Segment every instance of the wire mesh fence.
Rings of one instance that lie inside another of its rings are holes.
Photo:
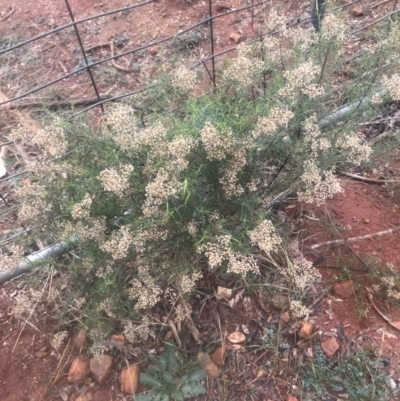
[[[148,6],[156,0],[151,0],[87,17],[79,20],[75,20],[73,11],[69,4],[68,0],[64,0],[71,19],[71,22],[0,50],[1,56],[43,39],[72,27],[74,28],[75,33],[84,62],[82,66],[78,66],[71,71],[65,73],[58,77],[15,96],[9,98],[0,102],[0,107],[7,105],[12,108],[44,106],[41,102],[16,103],[16,101],[27,99],[31,95],[53,86],[60,82],[84,72],[90,75],[91,84],[96,95],[96,99],[75,99],[69,102],[50,104],[59,107],[70,104],[77,106],[90,103],[94,103],[90,108],[101,106],[105,103],[128,97],[137,92],[137,90],[124,93],[117,96],[100,96],[97,83],[92,73],[93,68],[122,57],[143,51],[152,47],[170,42],[201,27],[208,26],[209,55],[193,62],[191,68],[197,68],[202,66],[206,69],[215,88],[216,84],[215,60],[220,57],[236,50],[237,46],[230,47],[217,52],[215,50],[214,27],[221,18],[246,11],[250,12],[250,17],[254,19],[258,12],[262,12],[270,1],[253,2],[245,6],[213,15],[213,0],[208,0],[207,9],[208,16],[194,24],[173,34],[123,52],[95,61],[90,61],[86,53],[96,47],[92,45],[91,49],[85,49],[79,27],[83,23],[98,19],[102,17]],[[288,26],[292,27],[303,23],[309,23],[312,15],[298,18]],[[255,33],[256,38],[250,39],[248,43],[259,41],[265,38],[261,33]],[[350,6],[362,0],[356,0],[335,8],[340,9]],[[207,68],[207,62],[211,62],[211,70]],[[149,87],[144,87],[139,90],[145,90]]]

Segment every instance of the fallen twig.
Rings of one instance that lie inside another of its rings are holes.
[[[398,226],[391,229],[386,230],[374,233],[361,236],[354,237],[328,241],[315,244],[310,247],[311,249],[315,249],[324,246],[334,245],[341,244],[345,244],[351,242],[355,242],[361,240],[373,238],[376,238],[384,235],[393,233],[399,230],[400,230],[400,226]]]
[[[14,12],[15,10],[14,6],[11,6],[11,11],[3,17],[0,19],[3,21],[10,17]]]
[[[375,4],[371,5],[371,7],[369,8],[373,9],[379,6],[388,2],[393,1],[391,0],[384,0],[382,1],[381,1]]]
[[[186,318],[185,322],[186,326],[190,332],[197,343],[201,345],[202,341],[200,338],[200,333],[197,328],[194,322],[190,312],[191,309],[188,306],[185,300],[183,298],[181,294],[178,299],[178,303],[182,306],[185,312]]]
[[[372,179],[360,176],[355,174],[339,171],[338,172],[339,174],[352,178],[356,180],[363,181],[371,183],[383,184],[388,183],[400,183],[400,180],[386,180]]]
[[[85,52],[88,52],[96,49],[100,47],[106,47],[106,46],[110,47],[112,60],[111,61],[114,67],[122,71],[130,73],[131,72],[133,72],[134,71],[130,69],[117,64],[114,58],[115,54],[114,53],[114,46],[113,41],[111,41],[109,42],[103,43],[95,45],[87,49],[85,49]]]
[[[332,287],[333,286],[329,286],[322,291],[322,292],[314,301],[308,308],[309,309],[311,309],[315,307],[328,293]]]
[[[169,320],[168,322],[171,328],[176,341],[179,347],[181,348],[183,347],[175,324],[173,321],[174,320]]]
[[[400,322],[398,322],[393,323],[390,319],[381,312],[375,304],[373,299],[373,295],[367,292],[367,297],[370,302],[372,306],[379,315],[392,327],[398,331],[400,331]],[[396,323],[399,325],[397,327]]]
[[[358,336],[363,335],[368,333],[379,329],[383,327],[382,326],[381,324],[377,324],[377,325],[370,327],[366,329],[360,331],[357,335]]]

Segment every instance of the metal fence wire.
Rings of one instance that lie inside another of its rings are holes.
[[[78,99],[69,103],[78,106],[78,105],[94,103],[90,108],[97,107],[103,107],[103,103],[114,101],[131,95],[137,93],[137,91],[128,92],[114,97],[110,96],[106,97],[101,97],[96,83],[92,73],[93,68],[100,65],[127,55],[133,54],[160,44],[172,41],[179,37],[192,31],[201,26],[208,25],[209,29],[210,45],[210,55],[194,63],[191,68],[196,68],[202,66],[206,68],[214,87],[218,84],[216,83],[215,60],[216,58],[236,50],[237,45],[219,52],[215,53],[214,26],[218,19],[231,14],[236,14],[246,10],[254,10],[255,8],[265,6],[271,0],[265,0],[213,15],[212,11],[213,5],[213,0],[208,0],[208,16],[197,23],[179,31],[174,34],[152,42],[94,62],[89,62],[87,55],[87,51],[84,47],[79,29],[79,25],[83,23],[121,12],[125,12],[130,10],[147,6],[158,0],[150,0],[125,7],[111,10],[106,12],[87,17],[79,20],[75,20],[73,12],[68,0],[64,0],[66,7],[71,19],[70,23],[62,25],[58,27],[16,44],[0,50],[0,56],[29,44],[43,39],[49,36],[73,27],[84,59],[84,66],[76,68],[72,71],[68,72],[57,78],[43,84],[35,87],[21,94],[0,102],[0,107],[9,104],[10,109],[26,107],[23,103],[16,103],[16,101],[27,98],[31,95],[56,84],[70,77],[86,71],[89,75],[93,89],[96,95],[96,101]],[[310,21],[311,16],[309,17],[300,18],[288,26],[293,26]],[[356,0],[340,6],[335,9],[347,7],[362,0]],[[28,103],[29,107],[42,106],[42,103]],[[211,60],[212,66],[211,73],[207,68],[206,63]],[[265,38],[261,35],[256,39],[249,42],[252,42],[261,40]],[[60,102],[57,106],[62,106],[68,104]],[[139,90],[145,90],[149,87],[144,87]]]

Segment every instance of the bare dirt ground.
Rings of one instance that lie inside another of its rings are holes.
[[[334,239],[357,237],[391,229],[400,225],[400,193],[398,187],[393,189],[378,183],[358,182],[343,176],[344,193],[327,202],[326,208],[317,208],[294,203],[283,211],[283,217],[293,222],[304,240],[300,243],[306,258],[317,261],[323,279],[315,287],[315,300],[323,293],[318,303],[310,299],[313,310],[309,320],[322,338],[337,337],[341,348],[362,347],[378,350],[382,358],[392,358],[387,371],[400,387],[400,331],[386,322],[367,297],[368,291],[377,281],[373,273],[365,268],[364,260],[376,259],[377,270],[389,264],[400,270],[400,232],[332,247],[310,248],[314,244]],[[75,332],[72,328],[59,353],[49,343],[56,329],[54,317],[48,316],[46,323],[18,322],[13,313],[16,294],[23,289],[26,279],[22,278],[0,286],[0,392],[2,401],[75,400],[80,396],[90,394],[93,400],[123,400],[127,397],[121,393],[118,378],[119,368],[127,362],[137,362],[151,348],[160,346],[159,341],[149,345],[144,344],[135,350],[124,349],[124,356],[117,356],[111,376],[101,388],[91,377],[79,385],[69,385],[66,378],[73,355],[70,345]],[[258,400],[286,400],[290,386],[285,376],[268,374],[271,361],[278,366],[285,365],[288,355],[276,361],[269,353],[253,348],[261,343],[263,324],[280,325],[291,337],[293,346],[309,354],[314,341],[298,341],[296,323],[282,321],[276,299],[266,302],[254,294],[241,293],[234,308],[214,297],[217,286],[229,287],[230,282],[207,277],[201,287],[208,300],[195,309],[194,318],[205,344],[218,344],[221,333],[230,333],[245,326],[249,332],[248,341],[242,352],[228,351],[220,379],[207,382],[208,399],[217,400],[249,399],[247,394]],[[207,17],[209,7],[204,1],[182,2],[168,0],[151,3],[146,7],[84,23],[81,28],[85,49],[120,38],[121,46],[118,52],[136,48],[170,35]],[[71,28],[66,34],[57,34],[34,44],[28,52],[33,58],[10,60],[8,79],[1,83],[0,91],[10,98],[74,69],[82,61],[74,32]],[[16,0],[12,3],[0,5],[0,17],[11,15],[0,22],[0,37],[15,35],[19,41],[69,22],[69,17],[63,1]],[[97,69],[95,75],[101,94],[116,94],[141,87],[140,66],[147,61],[156,62],[161,46],[152,46],[144,51],[118,59],[118,64],[133,71],[127,72],[116,69],[109,63]],[[265,7],[258,7],[255,16],[246,11],[221,18],[215,25],[216,53],[235,45],[228,37],[234,32],[246,39],[256,38]],[[80,74],[63,81],[40,97],[43,102],[59,99],[94,98],[93,88],[86,74]],[[201,26],[197,39],[189,38],[183,43],[176,43],[172,49],[187,58],[199,58],[210,54],[207,26]],[[127,5],[127,1],[70,0],[77,19]],[[352,29],[367,24],[392,9],[393,1],[376,6],[377,2],[361,2],[365,14],[354,18],[351,5],[346,11]],[[309,15],[309,7],[299,2],[282,1],[277,4],[287,16],[289,22]],[[400,179],[400,155],[394,153],[391,158],[392,167],[376,166],[377,172],[368,178]],[[393,322],[400,322],[400,312],[374,292],[375,305]],[[331,287],[339,278],[352,280],[356,293],[347,299],[339,296]],[[244,6],[239,0],[213,2],[214,13]],[[110,47],[102,47],[90,53],[94,60],[110,56]],[[13,226],[14,220],[12,216],[0,224],[2,234]],[[184,346],[195,347],[191,338],[183,338]],[[196,39],[195,47],[188,47],[188,41]],[[32,95],[31,100],[37,100],[39,95]]]

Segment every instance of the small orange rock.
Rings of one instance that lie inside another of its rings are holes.
[[[302,324],[302,325],[299,332],[300,337],[304,339],[308,338],[312,335],[314,327],[310,322],[304,321]]]
[[[242,39],[242,35],[232,32],[229,36],[229,40],[233,41],[236,44],[240,43]]]
[[[297,401],[299,400],[295,397],[290,395],[289,397],[288,395],[287,401]]]
[[[210,378],[218,378],[219,376],[219,372],[218,367],[205,352],[201,352],[197,355],[197,359],[199,364],[207,373]]]
[[[90,361],[89,357],[88,357],[84,355],[80,355],[73,360],[69,371],[68,377],[68,381],[72,383],[77,383],[85,380],[90,371]]]
[[[124,342],[124,336],[120,335],[117,335],[115,334],[111,336],[111,339],[116,342],[123,344]]]
[[[235,331],[228,336],[228,340],[232,343],[234,344],[238,344],[242,343],[246,340],[246,336],[242,333],[238,331]]]
[[[348,298],[352,296],[355,292],[353,284],[351,280],[344,280],[346,281],[342,281],[334,283],[333,288],[334,292],[338,295],[343,298]]]
[[[340,348],[338,343],[335,337],[331,337],[321,343],[321,346],[323,350],[328,357],[332,357],[338,350]]]
[[[92,401],[93,399],[91,393],[88,393],[83,396],[78,397],[75,401]]]
[[[172,330],[169,330],[166,334],[164,338],[165,342],[166,341],[170,340],[173,336],[173,334]]]
[[[226,350],[226,344],[222,344],[222,346],[216,349],[216,350],[211,356],[211,358],[215,364],[221,367],[224,365],[225,356]]]
[[[290,314],[287,312],[285,312],[281,314],[280,317],[283,322],[288,323],[290,320]]]
[[[136,395],[139,385],[140,369],[139,365],[131,365],[127,367],[124,367],[121,371],[120,379],[121,387],[121,391],[125,393]]]
[[[157,55],[158,51],[158,46],[151,46],[149,50],[150,54],[154,56]]]
[[[363,11],[362,7],[358,5],[357,5],[353,7],[352,12],[353,13],[351,13],[353,17],[359,17],[363,15],[364,14]]]
[[[90,359],[90,371],[99,385],[105,384],[104,383],[108,377],[109,373],[110,373],[113,362],[113,358],[111,355],[103,354]]]

